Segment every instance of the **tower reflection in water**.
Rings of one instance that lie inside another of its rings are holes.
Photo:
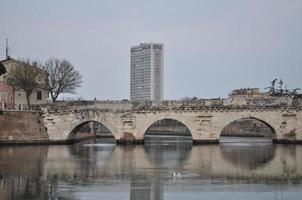
[[[160,200],[164,199],[164,184],[165,179],[172,178],[174,172],[180,173],[184,167],[182,165],[188,158],[192,149],[192,142],[191,137],[175,136],[171,137],[167,137],[155,136],[153,137],[149,136],[144,146],[144,149],[149,162],[153,164],[149,171],[149,176],[144,178],[136,173],[131,177],[130,199],[133,200],[145,199]]]

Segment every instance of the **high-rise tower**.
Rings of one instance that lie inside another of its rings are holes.
[[[163,44],[151,43],[142,43],[137,46],[131,47],[131,64],[130,62],[131,67],[130,71],[131,75],[130,80],[130,99],[134,101],[151,101],[158,102],[162,101],[163,97],[163,69],[164,55]]]

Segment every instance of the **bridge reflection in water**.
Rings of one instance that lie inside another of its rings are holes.
[[[270,195],[265,199],[291,195],[291,200],[302,195],[302,187],[300,183],[302,175],[302,146],[296,145],[262,145],[256,147],[250,146],[208,145],[192,146],[191,142],[178,143],[164,142],[155,144],[151,141],[145,145],[131,146],[117,146],[113,144],[85,144],[79,143],[69,146],[32,146],[0,147],[0,199],[110,199],[180,199],[197,197],[223,199],[227,198],[234,199],[248,199],[250,192],[242,183],[249,183],[254,196],[260,198],[258,190]],[[224,191],[223,195],[219,197],[219,191]],[[265,188],[262,183],[266,183]]]
[[[223,159],[238,168],[247,169],[255,169],[262,166],[267,164],[268,163],[274,158],[275,154],[276,145],[273,145],[265,143],[265,144],[243,145],[244,146],[230,145],[221,145],[220,148],[221,155]]]

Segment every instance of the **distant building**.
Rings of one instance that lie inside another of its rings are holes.
[[[26,93],[23,90],[19,90],[7,84],[7,74],[4,74],[0,76],[0,108],[3,109],[11,109],[20,110],[27,109]],[[48,91],[39,87],[32,92],[30,99],[31,105],[43,104],[47,103],[48,95]],[[6,59],[0,61],[4,66],[5,67],[7,72],[18,62],[21,62],[7,56]],[[41,70],[41,76],[46,76],[46,72],[45,72]]]
[[[161,102],[163,99],[163,82],[164,52],[164,48],[163,44],[149,43],[142,43],[137,46],[131,47],[131,61],[130,66],[131,64],[130,75],[131,73],[130,82],[130,99],[134,101],[148,101]]]
[[[253,97],[258,97],[262,95],[260,89],[261,88],[240,88],[242,89],[237,89],[232,91],[230,95],[231,96],[237,96],[239,95]]]
[[[292,97],[288,96],[273,96],[269,95],[266,93],[261,92],[260,88],[240,88],[242,89],[237,89],[232,91],[227,99],[224,99],[224,105],[235,105],[242,106],[246,105],[255,106],[255,105],[260,106],[284,105],[292,105],[293,99]]]
[[[253,103],[256,99],[258,102],[259,98],[261,100],[263,99],[263,95],[260,90],[260,88],[243,88],[239,89],[236,89],[234,90],[230,93],[228,98],[226,99],[225,100],[224,104],[227,105],[248,105],[253,104]]]

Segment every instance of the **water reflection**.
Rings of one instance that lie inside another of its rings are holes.
[[[173,177],[173,172],[177,171],[181,171],[182,165],[189,157],[190,153],[192,149],[192,142],[191,137],[177,136],[149,136],[145,138],[145,145],[143,146],[146,155],[150,164],[152,164],[152,168],[149,172],[149,176],[145,177],[142,175],[138,175],[136,171],[131,177],[130,192],[130,199],[133,200],[148,199],[146,200],[153,199],[160,200],[164,199],[164,179]]]
[[[137,177],[132,177],[130,181],[130,199],[133,200],[142,200],[140,199],[148,200],[155,199],[162,200],[163,198],[163,192],[164,188],[163,181],[159,174],[157,172],[153,178],[144,178],[144,179]]]
[[[48,154],[49,146],[13,146],[9,147],[0,147],[0,177],[13,177],[26,176],[39,177],[44,173],[42,172],[44,160]]]
[[[189,156],[192,149],[192,146],[191,137],[187,137],[169,136],[170,137],[162,136],[163,137],[157,136],[150,136],[147,138],[145,138],[146,141],[144,146],[143,146],[149,161],[154,164],[154,167],[159,168],[157,167],[171,169],[176,168],[180,168],[182,163],[187,160]],[[183,140],[180,143],[179,140]]]
[[[20,178],[16,178],[7,180],[0,180],[0,198],[1,200],[10,199],[15,199],[34,200],[47,199],[48,193],[46,184],[42,184],[40,180],[35,178],[25,177],[26,178],[18,177]]]
[[[177,144],[168,143],[156,144],[150,143],[145,145],[133,146],[122,146],[98,144],[97,146],[93,145],[78,144],[71,146],[28,146],[0,147],[0,199],[6,200],[19,199],[143,199],[179,199],[188,198],[188,195],[204,196],[208,191],[210,195],[215,195],[217,191],[224,190],[225,196],[231,198],[237,189],[230,186],[235,182],[239,189],[242,181],[251,180],[255,191],[263,190],[262,182],[268,182],[267,192],[285,193],[296,188],[298,192],[302,193],[300,182],[302,173],[302,146],[292,145],[266,145],[254,147],[213,145],[193,146],[189,143]],[[285,188],[275,188],[279,183],[286,184]],[[173,172],[180,173],[180,176],[173,176]],[[298,184],[297,185],[287,185],[287,182]]]
[[[238,146],[224,145],[220,145],[220,152],[224,160],[231,163],[236,167],[239,167],[243,169],[255,169],[268,163],[274,158],[276,145],[268,144],[264,144],[262,145]]]

